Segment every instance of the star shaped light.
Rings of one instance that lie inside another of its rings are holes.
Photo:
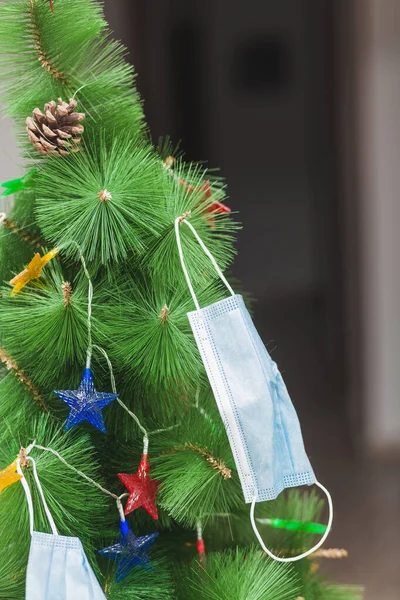
[[[231,208],[224,204],[215,200],[213,203],[206,207],[205,212],[210,214],[207,218],[209,224],[211,228],[215,228],[215,219],[213,215],[217,214],[226,213],[231,213]],[[206,200],[212,198],[212,190],[210,182],[207,180],[200,189],[204,191],[204,196]]]
[[[0,184],[0,187],[5,188],[0,197],[4,197],[15,194],[24,189],[31,187],[32,181],[37,173],[36,169],[32,169],[23,177],[7,181]]]
[[[5,469],[0,472],[0,493],[5,489],[18,481],[22,478],[17,472],[16,474],[17,462],[15,461]]]
[[[208,223],[211,228],[215,228],[215,219],[213,215],[218,214],[231,212],[231,208],[224,204],[218,201],[216,201],[207,206],[203,212],[210,214],[207,218]],[[197,188],[191,184],[188,184],[182,177],[176,177],[182,187],[183,185],[189,193],[198,192],[204,192],[204,200],[209,200],[213,195],[211,184],[209,180],[206,180],[201,186]],[[173,167],[175,160],[175,156],[168,156],[164,162],[165,167],[169,170]]]
[[[10,284],[14,286],[11,292],[11,296],[13,296],[20,292],[22,288],[32,281],[41,277],[43,267],[55,257],[59,252],[59,251],[56,247],[42,257],[37,252],[31,261],[25,269],[11,280]]]
[[[136,474],[129,475],[119,473],[118,476],[121,481],[126,487],[130,493],[125,510],[125,516],[142,506],[154,519],[158,519],[158,514],[156,502],[156,497],[160,482],[151,478],[150,466],[148,459],[148,454],[143,454]]]
[[[156,532],[142,536],[135,536],[125,520],[120,522],[121,535],[119,543],[115,544],[98,551],[100,555],[104,556],[117,561],[116,581],[119,582],[125,578],[135,566],[139,566],[150,571],[153,568],[149,558],[147,552],[158,536],[158,532]]]
[[[118,398],[118,394],[114,393],[97,392],[94,386],[93,375],[90,368],[86,368],[78,390],[58,390],[54,392],[57,396],[67,404],[71,409],[64,427],[65,432],[84,421],[88,421],[92,425],[105,434],[106,430],[101,410]]]

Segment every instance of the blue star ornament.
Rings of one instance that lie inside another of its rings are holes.
[[[120,524],[121,535],[119,543],[113,545],[98,551],[100,555],[107,557],[117,562],[116,580],[119,583],[126,577],[135,566],[139,566],[145,569],[149,570],[153,569],[149,558],[147,552],[150,547],[155,541],[158,536],[158,532],[156,532],[142,536],[135,536],[129,527],[126,521],[121,521]]]
[[[79,424],[84,421],[87,421],[102,432],[106,434],[106,430],[102,413],[102,409],[118,398],[118,394],[102,392],[97,392],[94,385],[93,374],[90,368],[86,368],[78,390],[58,390],[54,392],[58,397],[70,407],[70,411],[64,429],[66,431]]]

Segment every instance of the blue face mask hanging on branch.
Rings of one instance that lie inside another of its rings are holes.
[[[333,519],[333,507],[330,494],[316,479],[305,450],[298,418],[281,375],[276,364],[269,355],[256,329],[240,295],[236,295],[194,228],[186,219],[180,217],[175,220],[175,230],[181,263],[196,309],[187,315],[223,421],[226,429],[240,479],[246,503],[251,503],[251,520],[254,531],[265,552],[274,559],[283,562],[293,562],[311,554],[323,544],[329,534]],[[315,547],[297,557],[283,558],[273,555],[265,545],[257,529],[254,516],[255,504],[262,501],[273,500],[286,488],[314,484],[321,488],[327,495],[330,513],[327,529],[323,537]],[[185,264],[180,235],[180,226],[184,223],[190,228],[203,250],[210,259],[219,276],[231,294],[228,298],[205,308],[200,307]]]
[[[38,476],[35,461],[27,456],[27,460],[31,462],[34,476],[43,506],[53,534],[34,532],[34,515],[32,497],[29,486],[21,470],[20,459],[17,463],[17,471],[22,477],[21,482],[24,488],[29,508],[31,540],[26,579],[26,600],[107,600],[87,559],[81,541],[75,537],[68,537],[59,535],[46,501]]]

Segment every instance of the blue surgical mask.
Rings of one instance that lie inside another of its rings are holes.
[[[264,550],[276,560],[292,562],[314,552],[325,540],[331,527],[333,516],[332,502],[328,491],[317,481],[305,450],[299,420],[277,365],[270,357],[256,329],[240,295],[236,295],[219,268],[214,258],[206,247],[189,221],[178,218],[175,223],[177,242],[182,266],[196,309],[187,315],[230,442],[246,503],[251,503],[251,518],[254,530]],[[316,484],[327,494],[330,510],[330,518],[327,532],[317,546],[301,556],[284,559],[274,556],[265,546],[255,524],[254,512],[256,503],[274,499],[286,488]],[[204,251],[210,259],[221,279],[228,289],[231,296],[208,307],[200,307],[185,265],[179,230],[183,222],[190,228]]]
[[[38,476],[35,462],[32,458],[28,457],[33,467],[34,476],[47,518],[53,534],[34,532],[34,516],[32,498],[29,486],[21,469],[19,460],[17,464],[17,471],[22,477],[21,482],[24,488],[28,504],[30,519],[31,543],[28,561],[26,581],[26,600],[107,600],[87,559],[80,538],[59,535],[46,501]]]

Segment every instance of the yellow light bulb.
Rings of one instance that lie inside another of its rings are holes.
[[[14,286],[13,290],[11,292],[12,297],[17,294],[30,282],[35,279],[39,279],[42,273],[42,268],[60,252],[57,248],[55,248],[42,257],[37,252],[31,261],[25,269],[11,280],[10,284]]]
[[[16,471],[17,465],[17,461],[15,461],[5,469],[0,472],[0,493],[5,489],[18,481],[22,478]]]

